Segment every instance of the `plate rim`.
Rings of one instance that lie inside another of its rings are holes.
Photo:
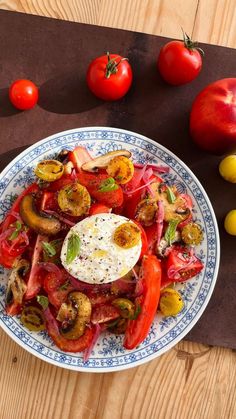
[[[137,137],[148,142],[161,149],[180,163],[191,176],[196,184],[200,189],[204,196],[211,214],[215,229],[217,254],[214,275],[207,295],[202,306],[191,322],[175,339],[174,345],[170,347],[166,346],[159,351],[152,354],[146,360],[146,357],[131,363],[123,365],[104,367],[98,368],[74,365],[70,364],[63,364],[56,360],[51,358],[47,358],[39,352],[28,346],[9,329],[0,319],[0,325],[10,338],[22,347],[26,351],[40,359],[48,363],[58,367],[79,372],[94,373],[103,373],[116,372],[137,367],[155,359],[162,355],[171,349],[189,333],[189,332],[201,317],[207,306],[211,297],[218,277],[220,261],[220,239],[218,225],[214,209],[204,187],[186,163],[170,150],[163,145],[142,134],[122,128],[118,128],[105,126],[88,126],[84,127],[74,128],[54,133],[44,138],[37,141],[29,146],[18,155],[4,168],[0,174],[0,180],[14,165],[20,159],[39,146],[57,137],[60,137],[72,134],[76,132],[95,131],[111,131]],[[94,141],[98,141],[95,137]]]

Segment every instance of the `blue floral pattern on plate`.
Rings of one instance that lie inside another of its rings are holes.
[[[114,150],[125,148],[131,151],[135,161],[139,163],[152,163],[169,166],[170,172],[164,175],[165,181],[170,184],[175,183],[180,193],[189,193],[193,200],[195,217],[204,229],[204,239],[197,249],[197,253],[204,263],[204,269],[198,276],[185,283],[178,284],[177,288],[182,294],[184,301],[184,308],[178,316],[165,318],[159,314],[156,317],[149,334],[142,344],[136,349],[129,351],[124,349],[122,345],[122,337],[108,333],[101,335],[88,361],[83,362],[82,354],[72,354],[64,353],[57,348],[45,332],[30,332],[24,328],[17,316],[13,318],[6,315],[4,308],[7,279],[9,273],[0,267],[0,324],[9,335],[25,349],[42,359],[55,365],[74,370],[92,372],[107,372],[130,368],[151,360],[167,351],[187,334],[202,314],[211,296],[217,277],[219,264],[220,250],[218,228],[213,209],[207,196],[202,186],[187,166],[172,153],[157,143],[139,134],[120,129],[101,127],[90,127],[70,130],[50,136],[30,147],[14,159],[4,170],[0,176],[0,217],[3,218],[16,196],[34,179],[33,170],[38,161],[54,156],[63,148],[73,149],[76,145],[81,145],[87,148],[93,156],[99,155]]]

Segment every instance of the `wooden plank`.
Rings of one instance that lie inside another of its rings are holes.
[[[7,350],[1,350],[0,407],[0,419],[31,419],[36,417],[40,419],[63,418],[110,419],[112,414],[112,419],[156,419],[197,419],[201,418],[218,419],[224,418],[231,419],[236,418],[236,407],[235,388],[236,370],[235,353],[229,349],[215,348],[183,341],[167,353],[153,361],[139,367],[116,373],[100,374],[78,373],[51,366],[29,354],[10,339],[4,332],[0,331],[1,347]]]
[[[236,48],[236,0],[199,0],[199,6],[197,11],[193,34],[194,39],[203,42],[220,45]]]
[[[195,0],[188,0],[188,3],[184,0],[164,0],[166,1],[158,0],[130,0],[126,1],[122,0],[117,0],[113,2],[109,0],[102,0],[98,22],[100,25],[109,26],[125,29],[176,38],[182,38],[181,26],[185,29],[186,32],[191,33],[194,21],[198,2]]]

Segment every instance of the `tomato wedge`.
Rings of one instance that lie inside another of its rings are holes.
[[[82,185],[86,187],[92,198],[93,198],[99,202],[110,208],[116,207],[120,207],[123,203],[123,192],[120,186],[117,185],[117,189],[103,192],[99,190],[101,184],[110,177],[106,174],[89,173],[81,171],[81,172],[77,174],[77,179]]]
[[[105,323],[109,321],[114,320],[120,317],[120,314],[118,309],[110,304],[102,304],[104,305],[100,305],[94,308],[93,309],[91,318],[91,322],[94,324],[96,324]]]
[[[24,196],[39,191],[39,188],[37,184],[35,183],[33,183],[24,190],[17,198],[13,204],[10,210],[5,217],[2,222],[0,227],[0,231],[3,232],[8,228],[9,228],[10,224],[14,223],[16,220],[16,214],[19,214],[20,204]]]
[[[157,310],[160,296],[161,278],[161,264],[155,255],[148,255],[143,257],[140,272],[140,281],[142,282],[143,290],[143,294],[139,297],[136,298],[136,309],[140,307],[140,312],[136,320],[128,320],[128,322],[123,345],[126,349],[132,349],[139,345],[146,337],[149,331]]]
[[[111,212],[111,208],[110,208],[107,206],[103,204],[99,203],[93,203],[90,208],[89,213],[90,217],[92,215],[94,215],[102,213],[107,213]]]
[[[183,282],[197,275],[203,268],[203,264],[200,259],[195,256],[189,248],[178,246],[174,246],[168,256],[166,263],[166,274],[169,279],[173,282]]]
[[[87,327],[83,335],[79,338],[75,340],[67,339],[63,337],[60,333],[57,321],[52,314],[48,306],[44,311],[44,315],[46,323],[46,328],[50,337],[51,337],[53,341],[62,351],[69,352],[81,352],[88,348],[92,341],[94,333],[93,327]]]
[[[61,276],[57,276],[54,272],[48,272],[45,276],[43,282],[43,287],[46,292],[47,292],[49,301],[56,309],[59,309],[62,303],[66,301],[67,297],[67,296],[74,288],[71,284],[63,275],[63,272]]]

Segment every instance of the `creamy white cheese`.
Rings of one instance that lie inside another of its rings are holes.
[[[61,261],[64,267],[71,275],[80,280],[92,284],[99,284],[112,282],[123,276],[132,269],[139,259],[142,243],[140,239],[137,245],[131,248],[127,249],[122,248],[115,243],[113,239],[114,232],[118,226],[126,222],[133,223],[128,218],[119,215],[105,213],[91,216],[84,219],[71,228],[64,241],[61,252]],[[67,264],[66,260],[68,241],[72,234],[79,236],[81,245],[79,253],[71,263]]]

